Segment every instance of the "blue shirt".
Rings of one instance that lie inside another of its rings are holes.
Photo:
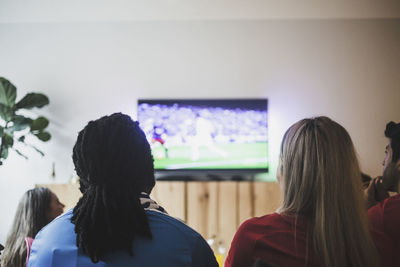
[[[41,230],[36,236],[32,246],[28,264],[28,267],[88,267],[92,266],[101,267],[121,267],[126,266],[153,267],[217,267],[218,265],[212,251],[204,239],[195,231],[180,221],[166,214],[150,210],[146,210],[153,239],[149,239],[138,237],[134,240],[133,248],[134,250],[134,256],[130,256],[126,251],[107,253],[104,260],[94,264],[87,255],[83,254],[82,250],[77,248],[76,243],[76,235],[74,231],[74,224],[71,223],[72,209],[67,212],[56,219]]]

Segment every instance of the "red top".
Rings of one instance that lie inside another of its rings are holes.
[[[306,235],[307,231],[307,225],[305,217],[297,216],[297,225],[295,216],[285,216],[275,213],[266,216],[250,219],[244,222],[238,230],[232,242],[228,257],[225,263],[225,267],[251,267],[258,258],[260,258],[269,263],[282,267],[286,266],[297,267],[305,267],[307,251],[306,247],[307,241]],[[308,266],[323,266],[315,259],[314,250],[308,250]]]
[[[372,207],[368,211],[368,215],[373,231],[380,233],[385,235],[387,239],[386,243],[392,245],[394,254],[392,266],[400,266],[400,194],[396,195],[386,199],[382,202]]]
[[[261,217],[249,219],[242,224],[235,235],[224,267],[252,267],[255,261],[260,258],[268,263],[273,264],[279,267],[302,267],[307,266],[312,267],[323,266],[317,258],[314,251],[311,237],[307,238],[307,228],[308,224],[307,219],[301,216],[297,216],[297,223],[295,216],[285,216],[275,213]],[[379,233],[372,232],[373,238],[378,245],[378,252],[384,255],[390,253],[391,246],[387,247],[387,239]],[[385,260],[381,266],[393,266],[390,261]]]

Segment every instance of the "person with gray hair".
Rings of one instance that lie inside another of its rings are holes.
[[[64,205],[60,203],[56,195],[47,188],[40,187],[29,190],[25,192],[18,205],[11,230],[9,233],[1,260],[1,267],[21,267],[26,266],[27,258],[29,254],[30,245],[38,232],[46,225],[63,212]]]

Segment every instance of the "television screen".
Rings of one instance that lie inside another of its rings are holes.
[[[267,116],[268,112],[266,99],[184,100],[156,100],[138,100],[138,120],[151,146],[156,170],[251,170],[268,171],[268,129]]]

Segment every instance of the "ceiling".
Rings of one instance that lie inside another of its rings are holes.
[[[254,20],[277,19],[355,19],[378,18],[400,18],[400,0],[337,0],[333,1],[323,0],[201,0],[57,0],[37,0],[33,1],[19,0],[0,0],[0,23],[60,22],[105,21],[192,20]]]

